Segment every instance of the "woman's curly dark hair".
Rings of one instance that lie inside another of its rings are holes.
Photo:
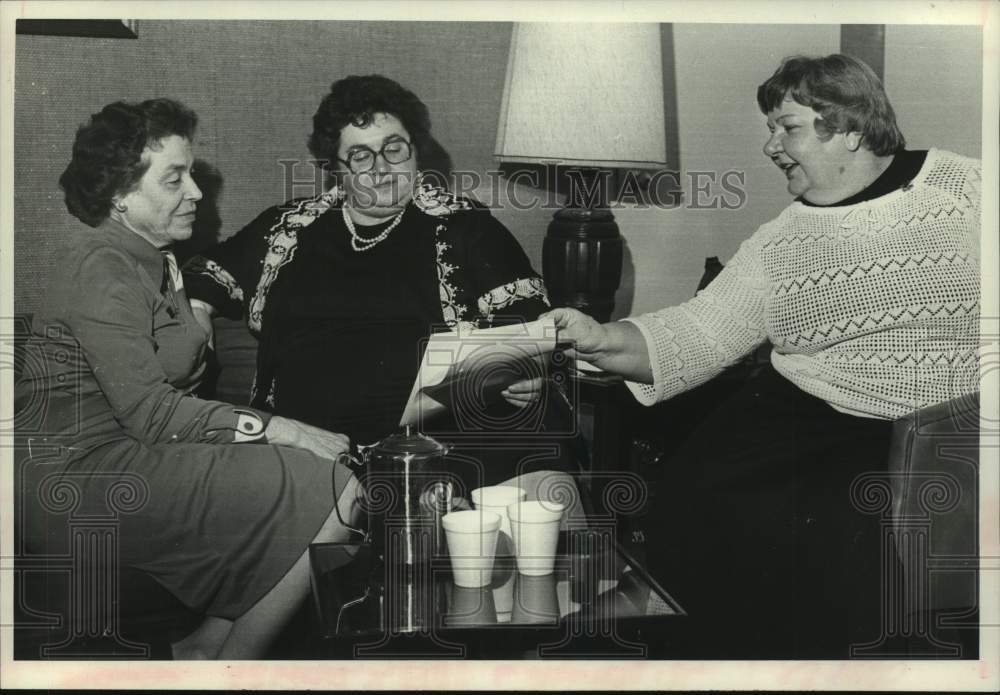
[[[313,118],[313,129],[308,142],[310,152],[326,169],[335,170],[341,131],[344,127],[352,124],[358,127],[366,127],[372,122],[374,114],[381,113],[391,114],[399,119],[409,134],[416,151],[418,167],[424,168],[428,156],[440,148],[430,135],[431,121],[427,107],[417,96],[394,81],[381,75],[356,76],[352,75],[332,83],[330,93],[324,97]]]
[[[113,196],[132,190],[150,166],[141,160],[145,147],[154,147],[160,139],[176,135],[192,140],[197,124],[197,115],[181,103],[171,99],[159,98],[136,103],[116,102],[109,104],[78,129],[72,151],[72,159],[58,181],[65,194],[65,203],[70,213],[91,227],[97,227],[109,216]]]

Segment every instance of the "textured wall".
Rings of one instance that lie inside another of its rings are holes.
[[[724,263],[759,225],[775,217],[790,202],[783,177],[761,153],[766,134],[765,120],[755,103],[756,86],[772,74],[784,56],[795,54],[821,55],[839,51],[839,25],[674,24],[673,33],[678,113],[679,168],[686,172],[739,170],[745,172],[747,200],[741,209],[629,209],[615,214],[628,243],[627,272],[616,305],[616,316],[645,312],[686,300],[695,291],[705,256],[719,256]],[[978,158],[981,146],[982,38],[979,26],[936,27],[891,25],[886,27],[885,85],[910,147],[924,149],[933,145]],[[691,200],[690,185],[686,185],[687,201]]]
[[[315,108],[333,80],[346,75],[382,72],[415,91],[430,108],[437,137],[453,157],[456,167],[490,167],[510,35],[510,24],[355,22],[225,22],[141,21],[138,40],[18,36],[16,48],[15,119],[15,305],[18,312],[34,311],[48,265],[58,261],[59,250],[81,227],[65,210],[56,180],[67,163],[76,127],[109,101],[167,96],[179,99],[197,111],[201,119],[195,154],[217,169],[223,182],[215,223],[208,228],[225,238],[267,206],[283,201],[286,191],[279,160],[308,158],[306,140]]]
[[[685,194],[684,205],[675,209],[624,209],[617,215],[628,245],[634,287],[622,286],[616,306],[616,316],[651,311],[692,297],[702,272],[705,256],[718,256],[725,262],[759,225],[775,216],[789,201],[782,176],[760,152],[766,135],[765,120],[756,107],[756,87],[771,74],[784,56],[796,53],[831,53],[838,49],[839,27],[832,25],[799,25],[792,31],[780,25],[674,24],[673,31],[679,152],[678,165]],[[720,178],[727,171],[742,172],[745,178],[746,203],[737,209],[721,209],[721,201],[714,207],[695,208],[693,204],[705,206],[714,194],[722,195],[721,185],[709,186],[709,194],[695,197],[692,184],[694,172],[707,172]]]
[[[312,113],[333,79],[352,73],[383,72],[411,88],[430,106],[437,137],[451,153],[456,167],[482,171],[494,167],[492,155],[510,35],[510,24],[346,22],[141,22],[138,40],[17,36],[15,114],[15,299],[17,311],[33,311],[49,264],[58,261],[58,249],[80,226],[65,212],[56,181],[67,161],[75,127],[108,101],[173,95],[197,110],[202,119],[196,153],[216,169],[223,184],[216,211],[203,204],[199,222],[207,233],[227,236],[267,206],[289,197],[278,160],[307,158],[306,140]],[[675,24],[671,32],[674,72],[665,78],[676,107],[676,166],[683,171],[745,171],[747,199],[742,209],[623,209],[615,212],[628,248],[615,316],[647,311],[685,300],[696,287],[704,258],[715,254],[726,261],[745,238],[789,203],[782,178],[760,153],[766,129],[754,101],[755,88],[788,53],[830,53],[839,50],[838,25]],[[886,85],[912,147],[942,146],[971,156],[980,153],[981,35],[978,27],[888,26],[886,32]],[[495,213],[510,227],[540,270],[541,243],[551,210],[512,211],[508,208]],[[479,191],[482,200],[495,198],[487,185]],[[531,192],[518,188],[522,200]]]
[[[886,29],[885,84],[897,114],[897,119],[910,147],[916,149],[939,147],[968,156],[979,157],[981,145],[983,40],[980,26],[938,26],[888,25]]]

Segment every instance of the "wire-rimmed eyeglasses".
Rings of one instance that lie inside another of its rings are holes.
[[[359,146],[352,149],[347,156],[347,160],[337,159],[343,164],[354,174],[364,174],[374,168],[377,156],[382,156],[385,161],[391,164],[399,164],[407,161],[412,158],[413,150],[411,143],[402,138],[387,140],[377,152],[366,146]]]

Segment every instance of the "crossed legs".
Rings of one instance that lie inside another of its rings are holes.
[[[279,582],[244,614],[234,620],[210,616],[192,633],[172,645],[174,659],[217,659],[240,660],[260,658],[307,594],[309,587],[309,568],[308,551],[305,551]],[[330,514],[312,542],[335,542],[345,540],[349,532],[339,520],[336,508]],[[353,519],[358,495],[358,481],[352,476],[337,502],[341,518],[348,520]]]

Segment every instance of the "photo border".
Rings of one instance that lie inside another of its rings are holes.
[[[0,530],[0,686],[7,688],[159,688],[254,689],[260,688],[325,689],[569,689],[751,689],[995,690],[998,685],[1000,555],[998,548],[998,443],[983,441],[980,468],[981,628],[980,661],[955,662],[893,661],[657,662],[627,663],[627,679],[609,662],[394,662],[392,668],[370,662],[42,662],[13,662],[11,641],[12,449],[0,445]],[[13,314],[13,260],[9,241],[13,231],[13,82],[15,62],[14,20],[19,16],[38,18],[68,17],[154,19],[337,19],[481,21],[565,20],[612,21],[787,23],[979,24],[983,26],[983,183],[982,310],[984,334],[997,333],[997,236],[984,230],[997,230],[997,164],[998,4],[990,2],[795,2],[618,2],[537,2],[523,5],[507,2],[373,2],[336,4],[235,2],[101,3],[34,2],[2,3],[2,115],[0,121],[0,228],[3,238],[0,257],[0,332],[8,330]],[[981,412],[993,422],[998,421],[998,373],[984,373]],[[7,378],[0,383],[0,421],[12,417],[12,388]]]

